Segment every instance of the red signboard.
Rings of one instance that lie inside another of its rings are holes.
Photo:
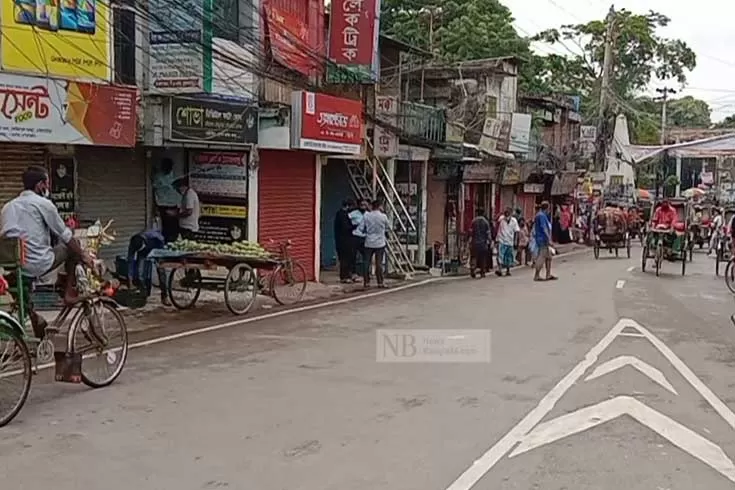
[[[265,5],[265,9],[267,22],[268,36],[271,52],[276,61],[288,68],[295,70],[307,76],[313,71],[316,64],[312,56],[316,58],[317,54],[310,54],[308,26],[296,16],[272,5]]]
[[[341,0],[331,3],[329,46],[329,58],[332,63],[339,66],[353,69],[372,79],[377,67],[377,36],[379,29],[378,16],[380,4],[380,0]]]
[[[297,125],[295,134],[299,136],[296,146],[302,149],[350,154],[360,154],[364,130],[363,109],[362,101],[340,98],[319,93],[305,92],[296,92],[294,99],[293,113],[299,115],[295,118]]]

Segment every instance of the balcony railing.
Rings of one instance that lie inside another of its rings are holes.
[[[429,142],[436,142],[440,143],[446,141],[446,118],[444,109],[412,102],[403,101],[401,104],[398,116],[399,127],[406,138],[414,138]]]

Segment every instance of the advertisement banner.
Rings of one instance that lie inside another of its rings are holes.
[[[292,93],[292,144],[294,148],[315,151],[357,155],[361,153],[364,129],[363,112],[363,104],[359,101],[331,96],[324,94],[301,91],[297,91]]]
[[[395,131],[391,127],[395,128],[398,124],[398,108],[399,102],[397,96],[376,96],[376,116],[378,120],[386,122],[389,127],[382,127],[379,122],[375,124],[374,131],[374,154],[378,157],[393,158],[399,154],[399,138]]]
[[[3,0],[0,15],[0,30],[4,33],[0,48],[0,63],[3,71],[13,71],[54,77],[104,81],[109,81],[111,77],[111,24],[109,2],[105,0]]]
[[[201,205],[201,212],[199,224],[200,229],[196,236],[197,240],[206,243],[231,243],[235,241],[242,241],[247,239],[247,205],[225,205],[204,201]]]
[[[203,25],[202,2],[197,0],[183,2],[172,0],[149,0],[150,22],[149,40],[150,62],[150,72],[149,89],[154,92],[170,93],[204,92],[203,76],[204,50],[202,45],[203,35]]]
[[[315,63],[308,53],[309,46],[308,27],[305,23],[292,14],[269,4],[265,8],[268,32],[267,34],[271,52],[277,62],[306,76],[310,76],[315,68]]]
[[[67,223],[76,219],[76,164],[73,157],[54,157],[49,160],[50,188],[50,196],[57,208],[63,220]]]
[[[379,62],[377,50],[378,44],[380,0],[345,0],[331,3],[328,58],[330,62],[328,68],[328,80],[332,83],[349,83],[374,82],[378,80]]]
[[[217,94],[244,100],[257,99],[255,78],[253,72],[246,68],[256,62],[251,45],[247,49],[232,41],[215,36],[211,24],[232,21],[231,19],[222,19],[222,10],[211,1],[195,0],[150,0],[148,7],[150,22],[149,42],[150,72],[147,89],[152,94],[173,94],[202,93]],[[212,18],[212,23],[203,21]]]
[[[137,91],[133,89],[104,85],[56,80],[45,78],[6,74],[0,74],[0,140],[16,142],[134,147],[136,143],[136,103]]]
[[[170,105],[169,139],[173,141],[215,143],[222,143],[236,145],[245,145],[257,143],[258,133],[258,112],[257,107],[214,100],[171,98]]]
[[[239,199],[247,199],[248,181],[247,153],[241,152],[229,152],[204,151],[192,153],[190,180],[192,188],[200,195]]]

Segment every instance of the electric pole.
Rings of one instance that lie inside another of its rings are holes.
[[[596,141],[596,150],[594,164],[593,168],[595,172],[604,171],[606,166],[606,160],[608,151],[607,146],[609,138],[609,125],[607,120],[608,112],[608,103],[610,79],[613,61],[613,46],[615,31],[615,14],[614,5],[611,5],[610,9],[606,18],[606,25],[605,44],[602,75],[601,78],[600,97]]]
[[[657,88],[655,92],[662,94],[661,97],[656,99],[662,102],[661,118],[660,141],[660,145],[663,146],[666,144],[666,134],[665,136],[667,121],[667,110],[668,94],[676,94],[676,91],[668,87],[661,88]],[[657,166],[655,173],[655,201],[658,201],[660,184],[659,179],[660,168],[665,169],[665,165],[661,165],[661,164],[665,164],[666,152],[663,152],[661,158],[660,165]]]

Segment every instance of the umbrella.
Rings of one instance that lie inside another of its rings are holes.
[[[646,200],[650,200],[651,198],[650,192],[646,190],[642,189],[638,189],[638,198],[641,199]]]
[[[682,192],[682,196],[686,198],[689,198],[700,197],[706,194],[706,192],[701,189],[697,188],[691,188]]]

